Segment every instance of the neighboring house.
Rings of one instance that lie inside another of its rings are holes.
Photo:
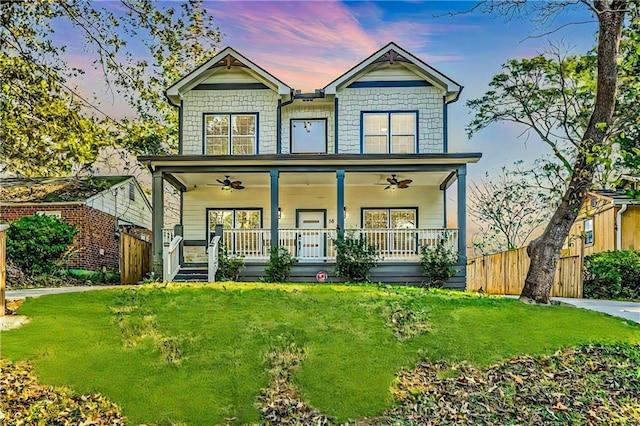
[[[584,255],[588,255],[605,251],[616,250],[640,249],[640,199],[629,196],[626,190],[597,190],[590,193],[581,210],[570,232],[569,243],[565,245],[565,254],[578,254],[581,249]]]
[[[102,177],[76,178],[3,178],[0,184],[0,222],[12,222],[24,216],[36,214],[55,215],[67,223],[76,227],[78,233],[74,239],[73,252],[67,262],[69,268],[92,270],[100,270],[104,267],[110,270],[119,270],[119,233],[124,232],[148,241],[152,238],[151,225],[152,212],[151,205],[134,177],[130,176],[106,176]]]
[[[420,283],[419,246],[443,242],[459,253],[460,273],[449,286],[464,289],[466,224],[466,166],[479,160],[481,153],[450,153],[448,149],[447,105],[458,100],[462,86],[392,42],[314,93],[300,93],[230,47],[225,49],[165,90],[170,103],[180,109],[179,155],[138,157],[153,172],[154,238],[155,266],[161,262],[164,236],[165,257],[170,240],[180,244],[179,261],[184,273],[185,267],[204,267],[207,263],[206,250],[218,224],[223,226],[223,241],[231,253],[244,256],[247,265],[242,279],[257,279],[263,275],[270,248],[277,245],[287,248],[299,261],[293,272],[294,280],[315,281],[317,271],[333,271],[336,253],[331,240],[337,232],[353,230],[366,236],[378,250],[382,260],[372,274],[372,281]],[[166,182],[181,192],[181,224],[174,229],[163,229],[163,187]],[[457,228],[447,228],[447,189],[454,184],[457,189]]]

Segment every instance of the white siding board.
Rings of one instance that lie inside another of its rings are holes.
[[[437,186],[426,186],[412,185],[409,189],[403,190],[399,189],[394,192],[384,190],[384,186],[347,186],[345,188],[345,205],[348,209],[344,224],[347,229],[361,227],[361,209],[371,207],[407,208],[418,207],[418,224],[420,228],[442,228],[444,221],[444,210],[442,193]],[[183,221],[185,240],[204,240],[206,235],[206,208],[263,208],[263,228],[270,229],[270,187],[254,187],[239,191],[225,192],[215,187],[206,187],[184,193]],[[335,228],[337,222],[336,189],[335,185],[315,185],[313,186],[295,186],[279,187],[279,204],[283,214],[278,225],[282,229],[295,228],[296,209],[327,209],[327,227]]]
[[[87,200],[86,204],[91,207],[103,212],[117,217],[121,220],[151,230],[152,214],[144,194],[135,184],[135,200],[130,200],[129,195],[129,179]]]

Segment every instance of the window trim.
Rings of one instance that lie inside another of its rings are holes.
[[[360,223],[362,229],[377,229],[375,228],[365,228],[364,215],[366,210],[385,210],[389,213],[388,218],[388,224],[386,229],[396,229],[394,228],[390,228],[391,214],[391,210],[415,210],[415,229],[419,229],[419,209],[416,205],[415,207],[411,207],[361,207],[361,211],[360,213],[361,219]]]
[[[136,197],[135,195],[136,191],[135,185],[133,181],[132,180],[129,184],[129,195],[128,197],[130,201],[134,201],[135,203]]]
[[[360,112],[360,154],[368,154],[372,155],[383,154],[395,154],[391,151],[392,145],[391,118],[392,114],[408,114],[412,113],[415,114],[415,154],[419,154],[419,110],[364,110]],[[389,131],[387,135],[387,153],[366,153],[364,149],[365,148],[364,137],[365,139],[364,118],[365,114],[387,114],[387,122]]]
[[[231,207],[210,207],[206,209],[206,213],[205,221],[206,219],[205,237],[205,241],[209,241],[210,225],[210,211],[233,211],[233,217],[234,225],[235,227],[235,215],[236,211],[260,211],[260,220],[259,229],[263,229],[263,219],[264,221],[263,208],[261,207],[243,207],[239,208]],[[234,227],[231,229],[238,229]]]
[[[583,219],[583,225],[584,239],[585,247],[590,247],[594,245],[595,243],[595,221],[593,216]],[[587,242],[587,237],[586,224],[587,222],[591,222],[591,242]]]
[[[260,143],[259,112],[206,112],[202,114],[202,155],[208,155],[206,149],[207,136],[206,129],[206,120],[207,116],[224,115],[229,116],[230,124],[230,128],[233,115],[234,116],[246,116],[251,115],[255,116],[256,122],[255,133],[255,150],[254,154],[233,154],[232,137],[231,128],[229,129],[228,142],[229,153],[225,156],[238,155],[259,155],[260,153],[259,147]]]
[[[294,118],[289,118],[289,154],[300,154],[302,155],[307,154],[324,154],[328,153],[328,118]],[[324,139],[324,151],[318,152],[293,152],[293,121],[324,121],[325,138]]]

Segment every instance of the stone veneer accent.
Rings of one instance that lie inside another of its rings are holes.
[[[433,86],[428,87],[369,88],[345,88],[338,93],[339,105],[339,122],[338,137],[339,153],[360,153],[360,111],[419,110],[419,153],[443,153],[443,91]]]
[[[182,154],[187,155],[203,155],[203,113],[258,113],[259,127],[258,141],[260,154],[276,154],[276,127],[278,94],[271,89],[259,89],[257,90],[191,90],[184,95],[183,108],[183,124],[182,129],[183,143]]]

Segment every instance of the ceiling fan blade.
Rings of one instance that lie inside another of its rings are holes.
[[[216,179],[217,182],[223,185],[225,185],[225,182],[219,179]]]
[[[235,186],[232,188],[240,190],[245,189],[245,187],[241,185],[237,185],[239,186]]]
[[[407,185],[413,182],[412,181],[411,179],[407,179],[397,182],[401,185],[403,184]]]
[[[243,183],[240,181],[232,181],[231,183],[232,187],[234,185],[240,185]]]
[[[387,182],[389,182],[389,184],[393,185],[397,184],[397,180],[394,178],[386,178]]]
[[[409,185],[405,183],[399,183],[398,186],[399,188],[404,189],[409,187]]]
[[[391,188],[391,185],[387,186],[383,189],[386,190],[387,190]]]

